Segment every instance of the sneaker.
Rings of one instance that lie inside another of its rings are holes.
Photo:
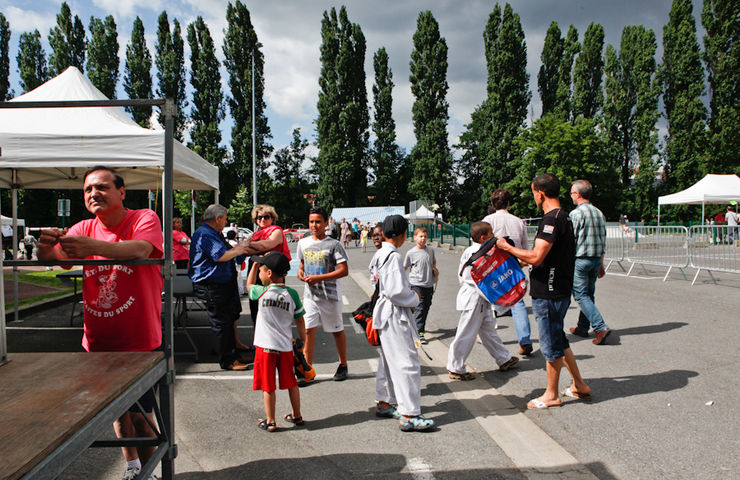
[[[435,425],[435,421],[431,419],[427,419],[423,417],[419,416],[408,418],[402,418],[399,429],[405,432],[414,431],[424,431],[433,428]]]
[[[390,418],[400,418],[400,414],[398,412],[396,407],[392,406],[389,408],[383,408],[378,405],[375,410],[375,414],[377,417]]]
[[[347,379],[348,374],[348,370],[347,365],[343,364],[340,363],[335,374],[333,378],[334,381],[342,381]]]
[[[523,344],[525,345],[520,345],[519,352],[518,350],[519,355],[522,355],[527,356],[531,355],[533,351],[533,347],[532,344]]]
[[[425,338],[425,336],[424,332],[419,332],[419,335],[420,343],[424,345],[428,344],[428,342]]]
[[[499,367],[500,372],[501,371],[506,371],[518,363],[519,359],[515,356],[512,356],[511,358]]]
[[[302,378],[297,381],[298,387],[302,388],[310,385],[316,383],[316,381],[315,376],[309,379]]]
[[[134,480],[138,475],[141,469],[133,467],[135,468],[127,468],[122,479],[123,480]]]

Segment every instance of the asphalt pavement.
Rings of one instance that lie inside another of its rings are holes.
[[[394,421],[373,416],[377,353],[354,327],[349,313],[367,297],[366,267],[372,255],[371,249],[349,248],[350,276],[342,280],[350,378],[343,383],[330,380],[338,364],[332,335],[318,333],[315,365],[320,382],[300,390],[306,428],[295,428],[279,419],[280,432],[268,433],[257,428],[258,419],[265,417],[260,393],[251,390],[252,373],[220,371],[212,351],[212,338],[203,312],[190,312],[191,332],[200,351],[199,363],[190,355],[178,355],[175,393],[178,457],[175,464],[177,480],[262,478],[319,479],[381,478],[386,479],[562,478],[639,479],[732,479],[740,477],[740,412],[735,403],[740,383],[736,374],[740,359],[736,341],[740,328],[740,275],[715,274],[717,285],[704,273],[692,287],[693,270],[673,271],[663,283],[664,269],[636,267],[629,278],[616,264],[597,285],[596,301],[612,332],[605,345],[597,346],[586,339],[569,336],[580,370],[593,392],[593,402],[565,400],[562,407],[536,411],[526,410],[525,403],[545,390],[544,360],[537,347],[537,327],[531,317],[535,353],[508,372],[501,372],[483,347],[476,343],[467,366],[479,376],[474,382],[450,382],[444,369],[448,345],[453,339],[459,315],[454,309],[459,252],[437,248],[437,260],[441,275],[433,300],[427,328],[429,359],[422,353],[422,412],[438,422],[438,428],[429,433],[403,433]],[[69,311],[61,309],[9,327],[9,351],[79,349],[80,326],[68,327]],[[119,479],[124,465],[120,452],[109,449],[92,449],[82,454],[60,478]],[[502,317],[497,330],[514,355],[518,347],[511,317]],[[246,305],[239,323],[242,340],[249,341],[253,333]],[[290,410],[286,391],[277,393],[279,418]],[[574,326],[579,312],[573,301],[565,325]],[[177,335],[176,350],[187,351],[183,335]],[[561,388],[568,386],[569,376],[563,369]],[[294,276],[287,284],[299,286]]]

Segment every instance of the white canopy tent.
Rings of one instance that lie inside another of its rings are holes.
[[[740,178],[736,175],[708,174],[702,179],[690,187],[682,191],[672,194],[659,197],[658,202],[658,224],[660,224],[660,209],[661,205],[674,204],[687,204],[702,205],[702,223],[704,220],[704,212],[705,204],[723,204],[732,201],[740,201]]]
[[[430,210],[426,206],[422,205],[415,211],[403,216],[415,223],[432,223],[436,217],[435,218],[435,213]],[[439,218],[441,221],[441,214]]]
[[[164,131],[141,128],[121,107],[29,108],[0,110],[0,188],[77,189],[82,185],[82,175],[86,169],[94,165],[106,165],[117,169],[126,180],[126,189],[161,189],[164,160]],[[10,101],[17,102],[88,100],[108,100],[76,67],[70,67],[61,74],[33,90]],[[182,190],[218,190],[218,169],[176,140],[173,144],[174,170],[173,174],[174,188]]]

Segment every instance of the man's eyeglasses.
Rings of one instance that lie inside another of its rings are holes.
[[[270,219],[272,218],[272,216],[268,214],[266,215],[257,215],[256,218],[257,220]]]

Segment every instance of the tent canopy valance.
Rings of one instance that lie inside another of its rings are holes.
[[[162,175],[164,164],[164,130],[153,130],[142,128],[120,107],[14,108],[0,109],[0,188],[76,189],[82,186],[82,176],[87,168],[96,165],[105,165],[116,169],[125,177],[127,189],[161,189]],[[75,67],[69,67],[65,72],[10,102],[108,100]],[[174,188],[184,190],[218,190],[218,169],[179,142],[173,142]]]
[[[702,222],[705,216],[704,209],[705,204],[721,204],[728,203],[732,201],[740,201],[740,177],[733,174],[708,174],[702,179],[690,187],[682,191],[672,194],[659,197],[658,202],[658,224],[660,224],[660,209],[661,205],[675,204],[687,204],[702,205]]]

